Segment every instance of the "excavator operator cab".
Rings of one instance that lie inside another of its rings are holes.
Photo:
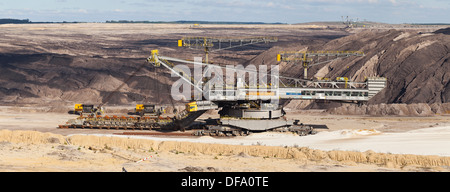
[[[144,110],[144,105],[142,104],[137,104],[135,110],[135,112],[140,112]]]
[[[90,104],[75,104],[74,109],[74,114],[78,114],[80,115],[84,113],[93,113],[97,115],[102,115],[104,112],[103,108],[101,106],[100,109],[95,108],[94,105]]]
[[[198,111],[198,107],[196,102],[191,102],[187,104],[186,105],[186,110],[189,112],[193,112]]]
[[[86,104],[75,104],[75,112],[78,113],[91,113],[94,108],[94,105]]]
[[[135,109],[135,113],[142,116],[146,114],[154,115],[158,116],[165,113],[166,112],[164,107],[153,105],[137,104]]]

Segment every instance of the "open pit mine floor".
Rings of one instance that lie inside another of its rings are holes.
[[[136,131],[81,129],[58,129],[58,125],[76,116],[61,112],[50,112],[44,108],[20,107],[0,107],[0,171],[61,171],[65,172],[78,171],[113,171],[121,171],[124,167],[127,171],[156,172],[203,171],[207,172],[218,171],[252,172],[271,171],[307,172],[342,171],[371,172],[394,171],[450,171],[450,142],[450,115],[439,115],[424,117],[385,117],[332,115],[315,112],[288,112],[287,117],[299,119],[304,123],[325,124],[330,128],[326,130],[320,130],[317,134],[302,137],[289,133],[277,133],[273,132],[255,133],[245,137],[240,136],[227,138],[206,136],[200,137],[193,137],[181,132],[176,132],[168,135],[155,131]],[[206,118],[212,115],[206,114],[199,119]]]

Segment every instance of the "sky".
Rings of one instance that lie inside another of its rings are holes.
[[[59,22],[66,21],[71,22],[75,21],[84,22],[104,22],[108,20],[160,21],[177,21],[182,20],[260,22],[272,23],[277,22],[293,24],[298,23],[322,21],[342,21],[342,16],[361,21],[371,21],[395,24],[408,23],[450,23],[450,0],[165,0],[161,1],[149,0],[0,0],[0,18],[28,19],[34,22]]]

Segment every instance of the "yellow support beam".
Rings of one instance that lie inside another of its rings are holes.
[[[337,77],[336,80],[339,81],[345,81],[345,88],[347,88],[349,78],[348,80],[348,77]]]
[[[153,62],[157,68],[158,67],[160,66],[159,60],[157,60],[158,52],[158,50],[153,50],[151,51],[151,55],[147,60],[147,62]]]

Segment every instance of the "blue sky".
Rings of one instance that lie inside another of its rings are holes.
[[[354,19],[390,23],[450,23],[450,0],[214,0],[166,0],[162,1],[148,0],[0,0],[0,18],[30,19],[32,21],[51,21],[55,22],[66,21],[101,22],[108,20],[138,20],[161,21],[193,20],[216,21],[268,22],[297,23],[319,21],[340,21],[342,16],[348,16]]]

